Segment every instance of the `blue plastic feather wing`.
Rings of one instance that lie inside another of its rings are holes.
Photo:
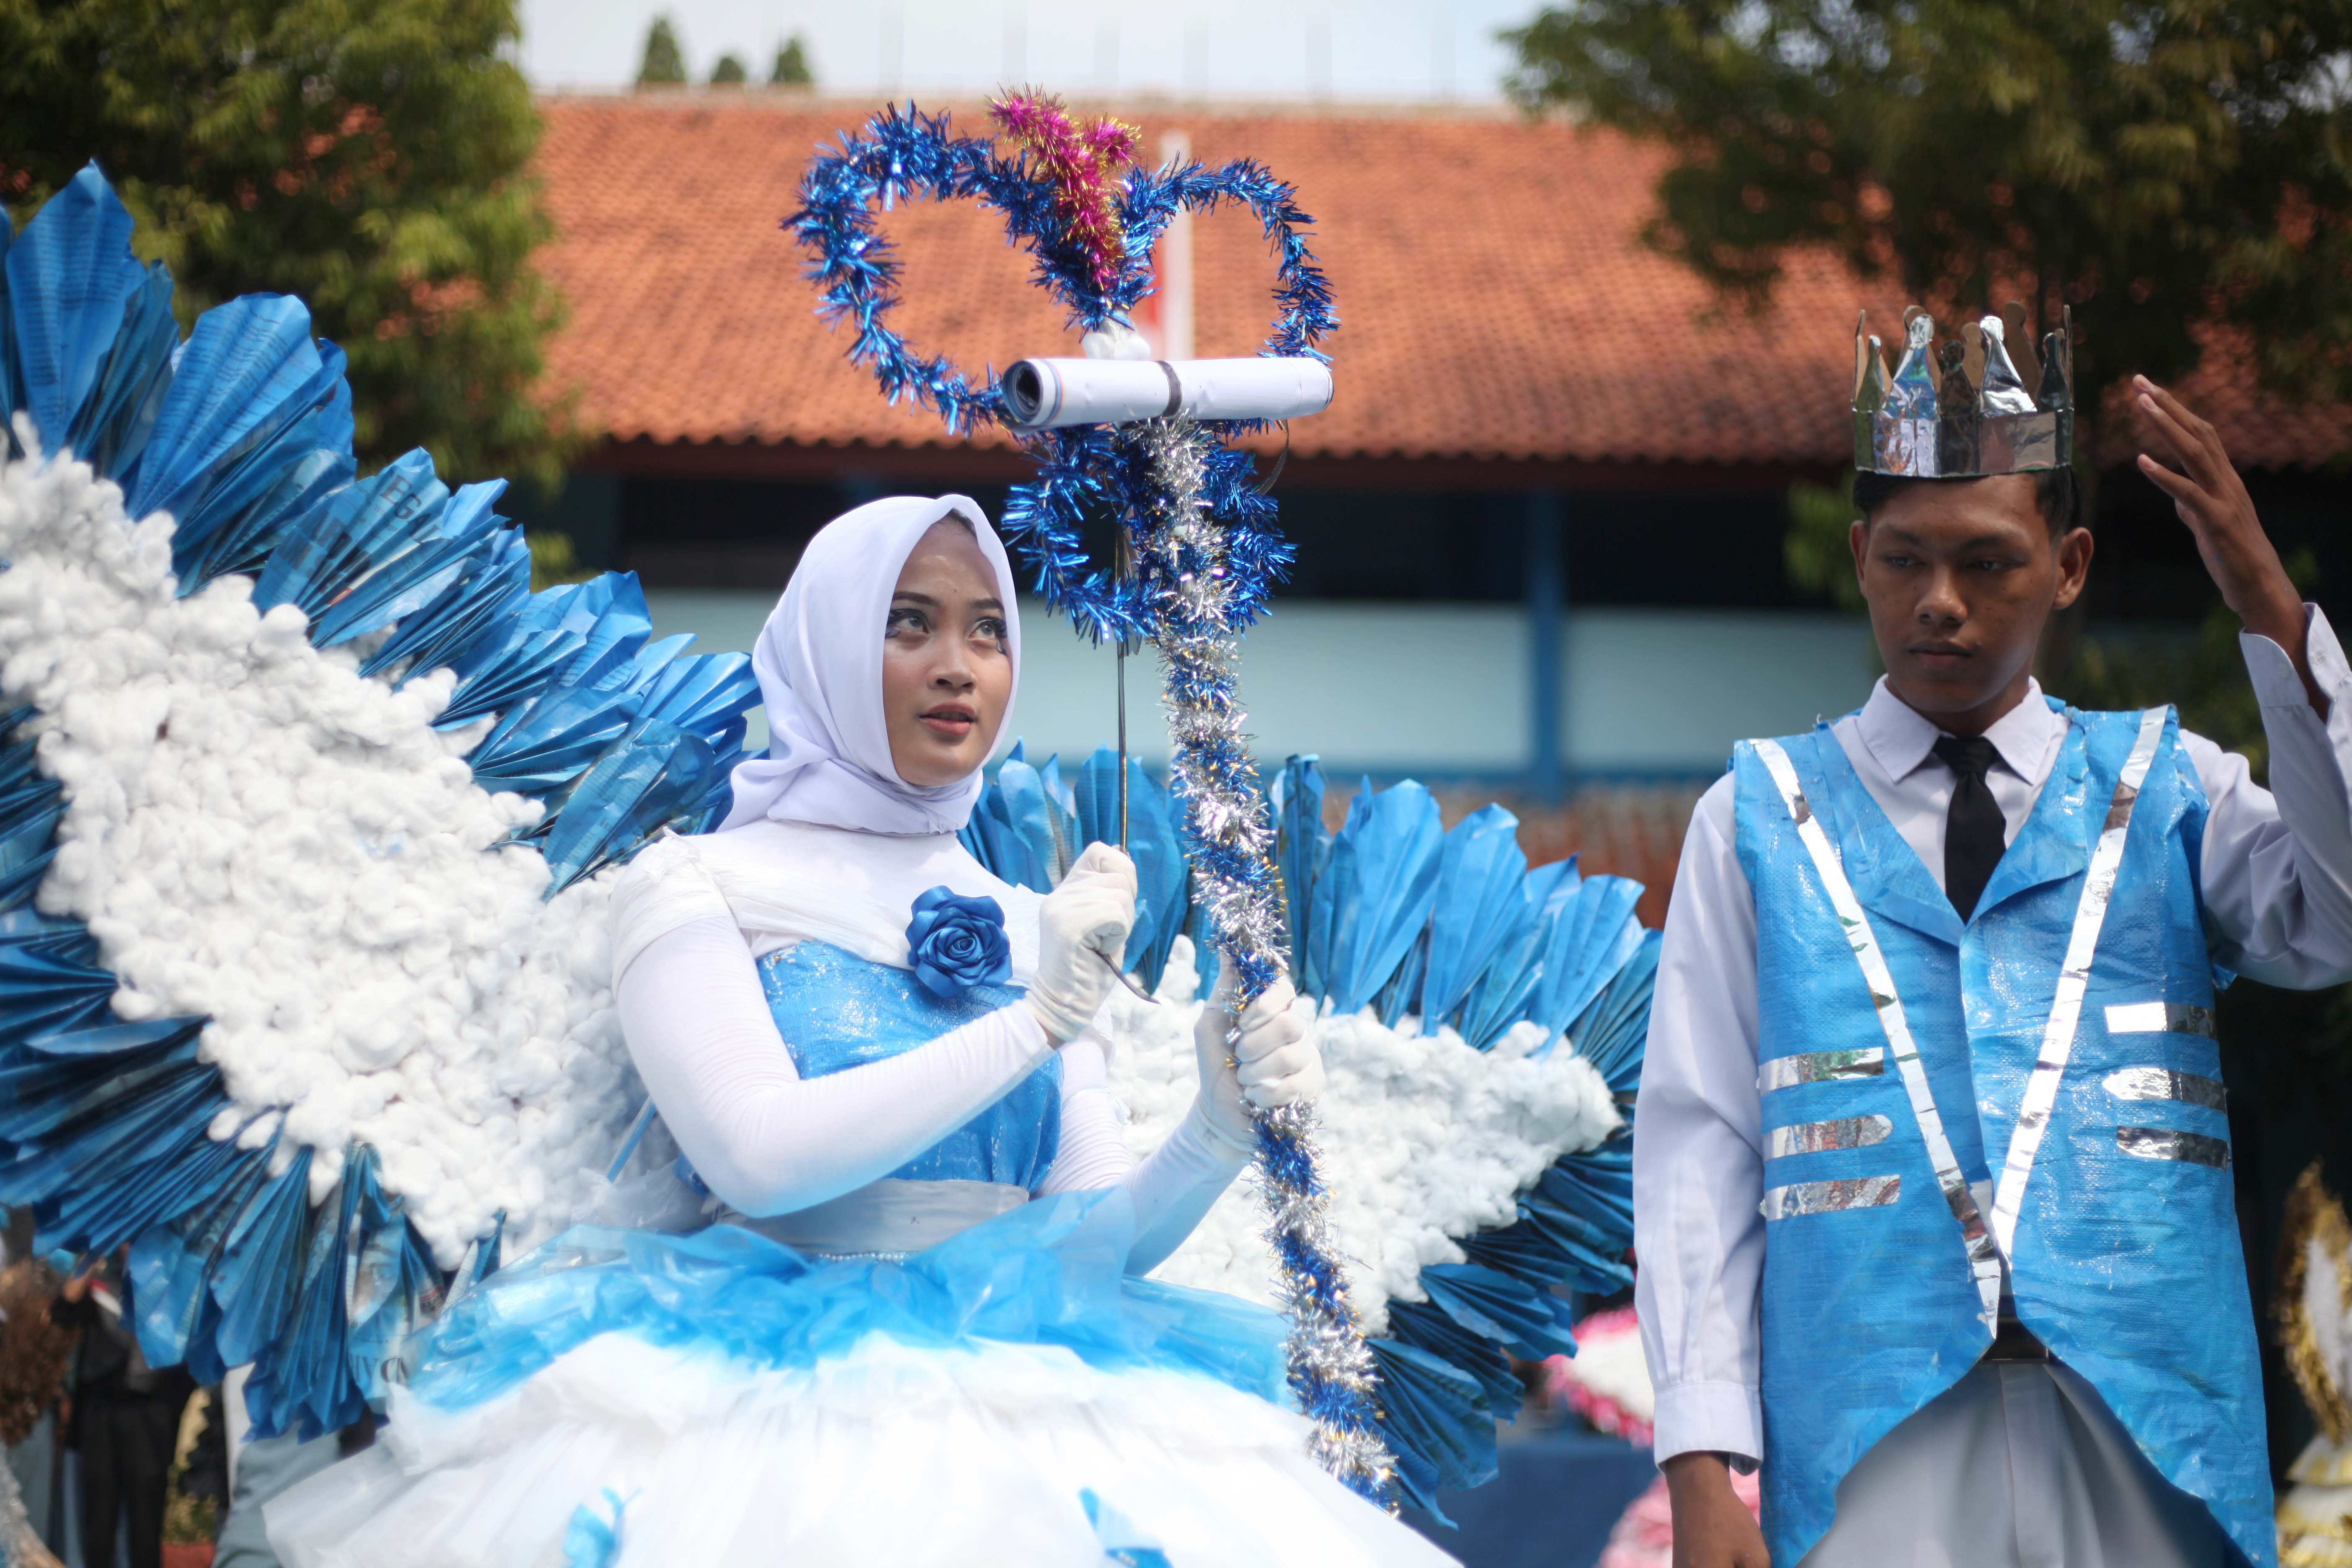
[[[1643,931],[1633,910],[1641,887],[1618,877],[1582,878],[1573,859],[1527,869],[1512,816],[1497,805],[1472,813],[1438,839],[1433,805],[1416,784],[1359,794],[1327,851],[1319,844],[1319,778],[1294,760],[1276,801],[1276,839],[1291,909],[1306,911],[1298,943],[1307,974],[1328,978],[1328,1006],[1352,1010],[1371,974],[1383,1022],[1418,1013],[1422,1034],[1452,1020],[1467,1044],[1486,1050],[1516,1024],[1530,1018],[1591,1063],[1630,1117],[1655,974],[1658,933]],[[1465,1261],[1423,1268],[1418,1279],[1425,1300],[1390,1300],[1388,1337],[1369,1341],[1381,1373],[1381,1399],[1403,1496],[1434,1511],[1439,1489],[1472,1487],[1495,1475],[1494,1423],[1517,1412],[1521,1388],[1509,1359],[1574,1353],[1571,1292],[1606,1296],[1632,1283],[1630,1131],[1606,1144],[1564,1153],[1518,1194],[1511,1224],[1458,1237]],[[1313,798],[1314,818],[1292,805]]]
[[[130,258],[130,216],[94,170],[86,171],[16,235],[0,216],[0,414],[29,416],[46,450],[64,446],[123,488],[132,517],[162,510],[174,518],[173,566],[183,595],[231,571],[259,578],[258,603],[299,605],[320,647],[383,634],[359,673],[385,683],[446,667],[459,678],[442,725],[488,724],[469,762],[480,785],[534,793],[546,807],[530,836],[545,846],[551,891],[625,859],[656,832],[701,830],[722,815],[755,687],[743,657],[679,658],[682,638],[657,644],[635,579],[617,574],[530,595],[526,543],[492,511],[497,484],[449,490],[422,452],[358,479],[341,352],[312,338],[299,300],[256,295],[205,311],[184,345],[171,314],[168,274]],[[31,907],[53,860],[65,795],[22,731],[43,714],[30,706],[0,714],[0,1205],[31,1206],[45,1247],[93,1254],[128,1247],[136,1328],[153,1364],[184,1363],[205,1382],[250,1363],[247,1402],[257,1433],[329,1431],[381,1402],[405,1338],[450,1283],[365,1142],[326,1152],[337,1173],[313,1203],[321,1152],[291,1138],[283,1107],[239,1104],[201,1049],[208,1019],[193,1015],[126,1021],[113,1011],[119,983],[86,926]],[[475,1279],[499,1258],[504,1217],[470,1249]]]

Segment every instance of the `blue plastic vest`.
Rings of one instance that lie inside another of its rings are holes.
[[[2274,1562],[2273,1511],[2257,1348],[2236,1221],[2211,1015],[2218,978],[2203,936],[2197,869],[2207,802],[2168,715],[2132,811],[2067,1063],[2018,1211],[2010,1276],[2019,1319],[2097,1390],[2163,1476],[2205,1503],[2248,1561]],[[1767,1228],[1761,1308],[1765,1529],[1774,1562],[1796,1564],[1830,1527],[1836,1487],[1866,1450],[1970,1370],[1992,1338],[1963,1241],[1869,988],[1792,813],[1753,742],[1734,754],[1736,846],[1756,900]],[[1779,742],[1885,956],[1954,1158],[1986,1211],[2041,1047],[2087,873],[2142,715],[2078,712],[2056,703],[2069,728],[2048,781],[1967,924],[1856,776],[1828,726]]]
[[[1017,988],[979,985],[953,1001],[941,1000],[922,986],[909,971],[871,963],[827,943],[807,940],[771,955],[758,966],[772,1014],[803,1078],[820,1077],[900,1054],[1012,1003],[1024,994]],[[1062,1066],[1056,1053],[970,1121],[889,1174],[897,1179],[922,1181],[967,1180],[1035,1188],[1042,1184],[1058,1150]]]

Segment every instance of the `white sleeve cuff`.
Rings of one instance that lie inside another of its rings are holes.
[[[2250,679],[2261,704],[2265,707],[2308,708],[2310,700],[2288,652],[2274,640],[2253,632],[2241,632],[2240,640]],[[2306,604],[2306,658],[2317,683],[2331,700],[2331,706],[2340,706],[2352,693],[2352,668],[2323,611],[2315,605]]]
[[[1761,1401],[1758,1389],[1736,1383],[1697,1381],[1656,1389],[1654,1422],[1654,1457],[1659,1463],[1685,1452],[1721,1452],[1750,1469],[1761,1458]]]

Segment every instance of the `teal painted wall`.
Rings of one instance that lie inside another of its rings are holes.
[[[1517,606],[1305,601],[1278,606],[1244,641],[1241,688],[1261,757],[1316,751],[1334,771],[1450,776],[1520,774],[1529,767],[1528,632]],[[1574,776],[1710,776],[1720,770],[1733,742],[1745,735],[1792,732],[1860,704],[1876,675],[1865,625],[1857,617],[1825,613],[1590,608],[1569,612],[1563,689],[1569,772]],[[1033,602],[1023,605],[1027,658],[1013,728],[1034,756],[1082,754],[1115,735],[1114,653],[1086,645]],[[768,593],[677,589],[648,592],[657,636],[696,632],[699,652],[750,648],[774,599]],[[1156,765],[1168,754],[1155,660],[1147,653],[1129,661],[1130,735],[1138,755]]]

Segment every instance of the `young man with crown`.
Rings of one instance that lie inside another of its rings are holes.
[[[1638,1299],[1681,1568],[2168,1568],[2275,1561],[2263,1411],[2212,1019],[2216,990],[2236,975],[2312,988],[2352,976],[2352,673],[2325,617],[2293,588],[2212,426],[2144,377],[2130,391],[2153,451],[2137,464],[2171,498],[2232,610],[2269,741],[2271,790],[2170,711],[2084,713],[2043,695],[2030,671],[2045,623],[2081,595],[2093,551],[2075,500],[2066,330],[2032,356],[2016,307],[1937,350],[1932,321],[1915,310],[1896,371],[1857,332],[1855,564],[1886,673],[1863,709],[1808,734],[1744,742],[1694,815],[1668,917],[1641,1099],[1635,1160]],[[1762,1528],[1733,1495],[1727,1468],[1763,1465]]]

